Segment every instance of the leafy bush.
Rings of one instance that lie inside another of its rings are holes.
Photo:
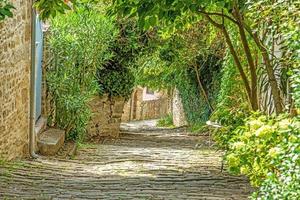
[[[239,126],[234,132],[237,134],[231,139],[226,158],[229,170],[234,173],[247,175],[254,186],[261,186],[258,193],[254,194],[253,198],[266,199],[296,199],[295,197],[300,195],[299,173],[300,159],[300,123],[298,119],[291,119],[284,115],[276,117],[269,117],[262,115],[255,114],[246,120],[245,126]]]
[[[157,126],[160,127],[172,127],[174,126],[173,121],[173,117],[172,115],[168,115],[168,116],[162,118],[158,120]]]
[[[299,135],[291,135],[289,139],[284,139],[276,148],[279,152],[277,156],[272,160],[272,164],[278,171],[272,171],[268,173],[266,178],[263,182],[262,185],[257,192],[253,194],[253,199],[265,200],[272,199],[278,199],[295,200],[299,198],[300,194],[300,161],[299,157],[300,151],[300,139]]]
[[[112,52],[108,50],[114,41],[117,32],[112,22],[97,12],[92,10],[80,10],[76,13],[69,13],[63,16],[57,16],[52,22],[51,34],[49,40],[51,54],[54,56],[49,67],[48,66],[47,80],[52,99],[55,109],[51,116],[54,125],[65,130],[69,139],[82,139],[91,114],[88,104],[92,97],[100,90],[96,78],[96,72],[106,61],[112,57]]]
[[[115,96],[121,96],[127,98],[130,96],[133,90],[134,84],[134,77],[130,70],[128,68],[122,67],[116,69],[107,67],[107,68],[102,69],[98,70],[97,79],[98,77],[98,82],[100,89],[100,94],[108,94],[110,97]]]
[[[244,120],[249,114],[249,106],[247,102],[247,98],[242,85],[243,85],[242,81],[238,75],[239,73],[234,65],[231,56],[227,55],[223,63],[222,76],[220,90],[217,97],[217,104],[215,112],[211,115],[211,120],[217,122],[224,127],[217,129],[214,133],[214,138],[220,147],[227,149],[229,144],[231,140],[236,134],[233,130],[239,126],[244,124]]]
[[[119,30],[117,37],[114,39],[113,44],[110,48],[110,51],[114,54],[103,66],[103,68],[98,70],[97,77],[100,88],[100,94],[106,93],[110,96],[121,96],[127,98],[131,95],[135,82],[135,78],[131,69],[136,65],[136,60],[142,50],[146,45],[146,39],[142,37],[143,33],[140,29],[138,29],[134,20],[123,20],[119,19],[114,22]]]
[[[295,69],[294,71],[294,75],[292,77],[292,83],[293,93],[293,97],[295,101],[296,107],[299,108],[300,108],[300,71],[299,69]]]

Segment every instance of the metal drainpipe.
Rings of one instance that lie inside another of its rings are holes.
[[[36,77],[36,46],[35,42],[36,34],[36,13],[34,8],[32,6],[32,11],[31,16],[32,19],[31,24],[31,68],[30,73],[31,71],[30,80],[30,110],[29,139],[29,152],[31,157],[34,158],[38,158],[38,157],[34,150],[35,140],[35,119],[36,99],[36,91],[35,93]],[[35,0],[32,0],[32,4],[33,6],[33,4]]]

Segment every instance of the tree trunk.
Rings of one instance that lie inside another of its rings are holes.
[[[200,94],[202,93],[204,97],[206,102],[208,105],[212,113],[214,110],[213,108],[209,101],[208,96],[204,88],[202,83],[201,82],[199,73],[198,69],[196,65],[194,65],[194,69],[196,74],[198,83],[200,90]]]
[[[245,87],[248,99],[250,103],[252,110],[258,110],[258,106],[256,101],[255,103],[252,98],[252,91],[247,77],[245,73],[239,58],[237,53],[234,48],[234,46],[232,42],[229,34],[224,24],[220,24],[211,19],[209,15],[205,13],[205,17],[217,28],[221,29],[225,38],[225,40],[229,48],[231,55],[232,55],[237,68],[238,68],[239,72]]]
[[[234,59],[236,65],[238,69],[245,86],[248,98],[251,105],[252,110],[256,111],[258,108],[257,100],[254,100],[252,97],[252,90],[249,83],[248,79],[244,71],[240,61],[238,57],[237,53],[235,50],[229,35],[225,27],[222,30],[226,40],[226,42],[229,47],[231,53]]]
[[[248,42],[243,24],[242,19],[242,17],[239,10],[237,6],[236,6],[234,10],[234,15],[237,21],[237,23],[239,30],[241,40],[244,50],[249,66],[250,73],[251,79],[251,93],[252,91],[251,97],[255,108],[259,109],[258,97],[257,90],[257,74],[256,70],[257,68],[254,62]]]
[[[283,112],[284,111],[283,106],[283,102],[280,93],[279,85],[278,84],[275,76],[275,72],[272,65],[270,60],[269,55],[266,49],[261,42],[257,34],[253,34],[253,36],[254,40],[261,52],[266,69],[267,74],[269,82],[271,89],[271,93],[274,101],[276,112],[276,114],[279,114]]]

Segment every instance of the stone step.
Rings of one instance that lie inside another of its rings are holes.
[[[38,142],[37,142],[39,150],[41,155],[50,156],[55,155],[64,144],[65,138],[65,131],[58,129],[57,129],[52,128],[45,131],[39,135]]]

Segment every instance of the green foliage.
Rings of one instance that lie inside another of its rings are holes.
[[[221,8],[226,9],[232,9],[232,1],[222,0],[210,1],[206,0],[202,1],[182,0],[163,1],[147,0],[138,0],[127,2],[129,1],[124,0],[113,1],[112,12],[119,14],[123,16],[138,16],[140,26],[146,29],[159,25],[163,25],[168,28],[168,32],[172,32],[176,29],[182,29],[190,26],[201,17],[199,11],[204,8],[211,9]],[[239,3],[244,4],[240,0]]]
[[[108,68],[106,65],[106,68],[105,68],[98,70],[98,74],[97,76],[100,89],[100,95],[104,94],[108,94],[110,97],[115,96],[121,96],[127,98],[129,98],[133,90],[134,84],[134,77],[130,70],[127,68],[122,67],[116,69],[112,68]]]
[[[247,99],[241,79],[236,68],[233,63],[231,56],[227,55],[223,64],[222,77],[221,82],[220,91],[217,97],[217,104],[215,112],[212,114],[211,119],[212,121],[216,121],[224,127],[219,129],[215,132],[214,137],[220,146],[226,149],[230,140],[234,134],[233,130],[240,125],[244,124],[244,120],[249,114],[249,109]]]
[[[255,27],[255,31],[261,29],[266,32],[267,31],[271,33],[275,40],[280,40],[280,48],[284,55],[280,61],[285,67],[299,68],[300,62],[300,57],[299,53],[300,45],[299,41],[300,37],[300,21],[299,17],[300,13],[299,8],[300,4],[298,1],[282,0],[248,0],[247,4],[249,11],[247,15],[253,22],[253,27]],[[269,24],[263,27],[259,26],[260,25],[262,21]]]
[[[132,70],[129,68],[135,68],[137,58],[140,54],[147,45],[147,34],[140,30],[136,25],[135,20],[115,20],[115,23],[119,30],[119,32],[117,36],[114,40],[113,44],[110,48],[110,50],[113,54],[111,58],[103,65],[103,68],[98,70],[97,77],[100,88],[100,94],[106,93],[110,96],[121,96],[127,98],[131,95],[134,86],[135,80]]]
[[[0,22],[4,20],[5,18],[9,17],[13,17],[13,15],[12,10],[16,8],[7,0],[0,0]]]
[[[204,97],[198,82],[196,72],[200,75],[200,81],[204,88],[203,88],[207,94],[210,104],[215,105],[215,97],[218,92],[222,58],[222,54],[219,52],[222,48],[221,41],[211,29],[202,23],[198,23],[194,27],[184,31],[178,31],[176,34],[169,38],[163,39],[160,38],[156,40],[150,52],[146,51],[137,62],[139,67],[134,70],[137,83],[136,84],[156,89],[174,89],[175,87],[179,90],[183,103],[188,122],[192,125],[196,123],[203,124],[209,117],[211,113],[209,106]]]
[[[172,115],[168,115],[168,116],[162,118],[158,120],[157,125],[159,127],[174,127],[173,121],[173,117]]]
[[[171,89],[176,85],[176,81],[178,77],[180,77],[182,73],[183,73],[181,69],[174,67],[169,66],[164,60],[162,60],[159,54],[159,50],[154,52],[147,52],[141,55],[137,62],[137,67],[133,70],[136,81],[136,85],[146,86],[150,88],[159,90],[162,89]]]
[[[271,163],[277,171],[274,170],[268,173],[266,178],[257,192],[253,194],[253,199],[267,200],[270,199],[278,199],[295,200],[299,198],[300,194],[300,161],[299,157],[300,149],[300,142],[299,129],[297,134],[294,133],[290,135],[288,139],[286,138],[276,147],[274,152],[279,151],[278,155],[272,159]],[[294,130],[295,133],[298,130]],[[294,125],[292,123],[291,127]]]
[[[276,41],[277,45],[280,49],[281,56],[274,57],[274,62],[278,64],[283,71],[282,75],[282,79],[288,76],[288,81],[293,81],[294,96],[297,106],[299,97],[297,94],[297,87],[300,87],[297,83],[297,77],[299,73],[300,61],[300,56],[299,52],[300,48],[300,19],[299,17],[300,13],[299,8],[300,4],[298,1],[282,0],[250,0],[246,3],[248,8],[247,17],[253,22],[252,25],[254,31],[258,31],[268,33],[269,36],[272,36],[274,41]],[[268,50],[271,51],[272,45],[267,45]],[[295,74],[291,77],[287,75]]]
[[[34,7],[38,10],[40,18],[41,19],[46,19],[50,17],[54,17],[57,15],[61,14],[65,14],[67,10],[68,11],[71,10],[71,6],[67,4],[69,3],[67,2],[71,2],[75,3],[77,1],[75,0],[50,0],[52,1],[46,0],[36,0],[34,4]]]
[[[300,159],[299,155],[300,149],[300,124],[297,118],[291,119],[284,115],[276,117],[270,117],[256,114],[247,119],[245,125],[239,127],[235,130],[236,134],[230,142],[230,146],[226,158],[230,171],[235,173],[247,175],[254,186],[259,186],[264,185],[260,189],[258,195],[262,197],[259,199],[296,199],[295,197],[300,194],[299,173]]]
[[[294,75],[292,77],[292,81],[293,95],[295,102],[297,108],[300,108],[300,69],[295,69],[294,71]]]
[[[53,58],[47,74],[47,80],[55,108],[55,115],[53,112],[52,119],[54,125],[66,130],[68,138],[73,139],[82,139],[84,135],[86,126],[89,120],[91,115],[88,104],[92,97],[100,90],[96,78],[96,72],[106,61],[112,57],[112,53],[109,50],[114,41],[117,32],[112,22],[108,20],[95,11],[89,10],[82,10],[76,13],[69,13],[63,16],[57,16],[52,22],[51,35],[49,41],[51,53],[54,57]]]
[[[125,67],[134,67],[137,58],[140,54],[147,46],[148,40],[149,40],[147,32],[143,31],[137,26],[136,21],[135,19],[116,19],[115,22],[119,30],[119,32],[118,36],[115,41],[113,48],[112,46],[112,50],[114,53],[114,58],[110,61],[109,65],[119,65]]]
[[[195,72],[191,69],[188,69],[185,74],[185,76],[182,76],[181,79],[178,79],[178,84],[175,86],[178,88],[183,105],[186,115],[187,121],[191,124],[203,124],[210,118],[211,112],[200,91],[198,86]],[[220,69],[215,69],[214,74],[209,70],[204,73],[204,70],[199,70],[204,84],[207,87],[206,90],[208,93],[210,102],[214,104],[214,97],[218,92],[218,82],[213,83],[213,81],[218,80],[218,70]],[[203,69],[208,69],[213,70],[213,65],[206,65]]]

